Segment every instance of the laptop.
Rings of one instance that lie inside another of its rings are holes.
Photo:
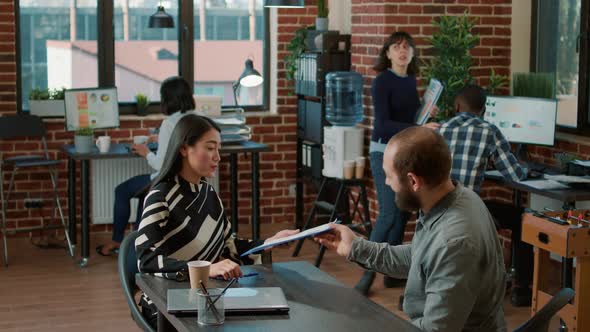
[[[200,115],[211,117],[216,117],[221,115],[222,97],[215,95],[194,95],[195,107],[195,112]]]
[[[289,307],[285,295],[280,287],[245,287],[241,288],[229,288],[224,295],[224,304],[226,314],[273,314],[288,313]],[[168,289],[167,296],[167,312],[174,314],[197,314],[197,290],[189,289]]]

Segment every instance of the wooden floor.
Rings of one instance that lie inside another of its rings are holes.
[[[117,273],[116,257],[97,257],[93,248],[102,240],[107,240],[109,235],[92,236],[91,257],[88,267],[82,269],[76,265],[63,249],[41,249],[34,247],[27,238],[8,239],[10,264],[7,268],[0,266],[0,332],[30,331],[139,331],[131,318],[121,290]],[[350,287],[358,281],[362,271],[357,265],[349,263],[344,259],[328,252],[320,268]],[[396,314],[406,317],[397,310],[398,299],[404,289],[384,289],[382,279],[378,277],[372,289],[370,298]],[[313,263],[317,250],[316,244],[308,240],[304,245],[301,256],[295,258],[291,257],[292,249],[278,249],[273,252],[273,261],[307,260]],[[504,308],[509,332],[527,319],[531,308],[514,308],[506,299]],[[262,227],[269,231],[274,227]]]

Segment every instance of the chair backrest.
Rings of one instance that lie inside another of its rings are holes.
[[[118,257],[118,263],[119,277],[124,294],[131,312],[131,315],[139,327],[145,331],[154,331],[142,315],[135,301],[134,295],[137,289],[135,279],[135,275],[139,272],[138,268],[136,251],[135,250],[135,241],[139,234],[137,231],[133,231],[126,236],[120,246]]]
[[[38,116],[20,113],[21,114],[2,116],[0,118],[0,138],[32,137],[45,137],[45,127],[42,119]]]
[[[513,331],[516,332],[548,332],[549,324],[554,315],[566,305],[570,301],[574,298],[575,294],[574,290],[570,288],[563,288],[540,310],[529,320]]]
[[[15,115],[0,116],[0,139],[10,139],[20,137],[33,137],[40,138],[41,140],[44,155],[46,159],[50,159],[45,136],[46,132],[44,124],[41,118],[37,116],[24,113],[20,113]]]

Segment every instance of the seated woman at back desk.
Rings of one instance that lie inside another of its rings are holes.
[[[160,89],[161,105],[161,112],[166,116],[159,129],[157,151],[151,152],[149,144],[136,144],[132,145],[132,151],[146,159],[150,167],[155,171],[151,174],[145,174],[134,176],[115,187],[115,197],[112,239],[109,243],[103,244],[96,247],[97,253],[103,256],[110,256],[118,249],[124,237],[131,213],[130,200],[149,186],[150,182],[155,178],[161,168],[172,131],[179,119],[195,108],[191,86],[181,77],[169,77],[162,84]],[[136,229],[141,217],[142,205],[140,201],[137,210],[137,216]]]
[[[186,278],[187,262],[193,260],[205,260],[213,263],[210,268],[210,277],[221,276],[226,279],[243,276],[239,264],[261,263],[261,255],[240,256],[240,254],[264,242],[237,239],[231,232],[231,226],[226,217],[221,200],[213,188],[203,179],[214,175],[219,162],[220,130],[210,119],[193,114],[189,114],[180,119],[173,131],[162,168],[144,202],[144,209],[139,229],[139,235],[135,243],[140,271],[171,279],[181,280]],[[155,325],[157,310],[144,294],[140,302],[143,315]],[[267,241],[296,234],[299,230],[282,230]]]

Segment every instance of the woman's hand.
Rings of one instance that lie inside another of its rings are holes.
[[[440,110],[436,105],[434,105],[430,112],[429,118],[430,117],[432,119],[436,117]]]
[[[243,275],[239,265],[236,263],[228,259],[221,260],[222,261],[215,263],[210,266],[210,270],[209,277],[216,277],[220,276],[227,280],[234,278],[238,278]]]
[[[272,237],[269,238],[264,241],[265,245],[268,242],[276,240],[293,235],[294,235],[300,232],[297,228],[296,230],[282,230],[278,232]],[[284,244],[277,247],[288,247],[289,245],[289,243],[286,243]],[[269,247],[267,250],[270,249]]]
[[[133,144],[132,147],[132,151],[137,154],[145,158],[151,151],[150,150],[147,146],[146,144]]]

